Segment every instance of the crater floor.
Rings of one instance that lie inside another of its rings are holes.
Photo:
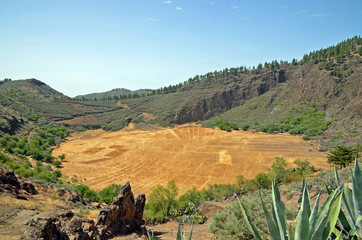
[[[140,124],[141,125],[132,125],[122,130],[114,132],[108,132],[101,130],[95,130],[72,134],[65,143],[53,151],[54,156],[66,153],[66,160],[63,164],[62,172],[69,177],[75,176],[81,181],[93,188],[99,190],[113,183],[123,184],[127,181],[131,182],[132,189],[135,194],[145,193],[146,195],[150,193],[153,187],[159,184],[166,186],[168,181],[174,180],[179,188],[179,194],[183,193],[195,186],[198,190],[211,184],[220,183],[235,183],[237,176],[242,174],[247,178],[252,178],[258,173],[268,169],[277,157],[284,157],[291,168],[295,159],[308,160],[316,167],[329,167],[326,158],[326,154],[318,151],[319,145],[312,141],[305,141],[299,136],[294,136],[287,134],[275,134],[255,133],[247,131],[239,131],[227,132],[216,129],[206,128],[193,124],[181,125],[174,128],[158,128]]]

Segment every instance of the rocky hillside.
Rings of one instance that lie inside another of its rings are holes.
[[[95,100],[93,95],[72,99],[65,96],[39,81],[34,79],[7,82],[0,85],[2,112],[1,127],[2,131],[8,131],[28,122],[37,114],[45,119],[78,130],[100,128],[108,130],[116,130],[124,127],[130,122],[144,121],[164,126],[201,121],[208,126],[220,119],[260,131],[287,131],[292,127],[295,134],[304,134],[307,128],[313,137],[323,135],[319,138],[341,142],[355,143],[360,137],[359,130],[361,123],[361,98],[362,58],[361,54],[362,42],[361,37],[355,37],[331,47],[306,54],[302,60],[289,63],[285,61],[273,61],[252,69],[244,67],[232,68],[208,73],[191,78],[183,83],[151,91],[146,91],[143,95],[135,94],[122,95],[122,89],[99,94],[99,99]],[[294,128],[302,121],[314,123],[299,129]],[[317,117],[323,120],[314,121]]]
[[[147,94],[152,92],[152,90],[148,89],[141,89],[133,91],[123,88],[118,88],[105,92],[98,93],[94,93],[83,95],[79,95],[74,98],[85,99],[100,99],[98,100],[105,99],[111,99],[116,96],[129,96]]]
[[[210,73],[202,76],[200,80],[179,88],[176,92],[126,100],[125,101],[132,109],[136,109],[140,112],[146,112],[154,116],[153,122],[164,125],[179,124],[189,122],[204,121],[207,125],[221,119],[241,125],[247,125],[258,130],[265,126],[273,124],[282,124],[286,118],[301,117],[306,112],[315,111],[323,115],[323,119],[330,125],[323,135],[325,139],[356,142],[359,138],[359,131],[361,124],[361,111],[362,103],[361,98],[362,58],[358,52],[361,47],[361,38],[355,38],[332,47],[313,52],[305,55],[304,59],[298,62],[277,64],[273,67],[268,66],[253,70],[234,73],[229,70],[226,74],[224,69],[221,77],[209,77]],[[311,114],[309,118],[314,119]]]

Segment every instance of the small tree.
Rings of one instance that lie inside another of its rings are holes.
[[[337,146],[334,150],[330,151],[331,152],[327,154],[328,162],[329,163],[333,164],[338,165],[343,168],[344,168],[352,163],[354,159],[356,151],[351,147],[339,146]]]
[[[62,161],[64,161],[64,160],[66,156],[65,154],[62,154],[57,157]]]
[[[274,162],[271,166],[269,170],[270,171],[273,178],[276,179],[277,182],[282,182],[285,174],[288,172],[287,168],[287,164],[286,160],[282,157],[276,157]]]
[[[53,165],[58,168],[62,165],[62,162],[60,161],[55,161],[54,160]]]
[[[170,214],[171,209],[177,207],[176,197],[178,194],[178,189],[174,181],[170,181],[167,186],[167,188],[163,187],[164,186],[159,185],[153,188],[152,192],[149,196],[148,199],[148,203],[150,211],[150,218],[164,218]]]

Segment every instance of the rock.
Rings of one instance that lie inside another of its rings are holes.
[[[142,218],[146,199],[144,194],[138,196],[135,201],[129,182],[127,184],[121,187],[118,196],[114,199],[112,204],[101,210],[95,225],[94,221],[79,217],[70,212],[58,212],[46,217],[30,219],[27,224],[27,228],[20,240],[25,240],[36,239],[43,240],[41,239],[74,240],[87,240],[91,239],[100,240],[105,240],[117,236],[135,233],[142,235],[143,231],[142,226],[144,222]]]
[[[200,120],[205,120],[224,112],[234,107],[243,105],[246,101],[259,96],[267,92],[271,89],[276,88],[279,84],[287,81],[288,77],[285,70],[280,69],[275,71],[269,71],[253,76],[248,79],[244,79],[242,85],[236,83],[232,76],[223,80],[219,80],[213,84],[217,84],[220,86],[217,91],[205,88],[202,96],[193,98],[185,101],[176,109],[174,119],[175,123],[180,124],[191,122],[196,122]]]
[[[25,196],[24,197],[22,193],[21,189],[22,190],[32,195],[38,194],[37,193],[33,184],[27,182],[23,183],[24,182],[19,182],[18,178],[15,175],[13,171],[5,168],[0,168],[0,194],[1,192],[13,195],[18,199],[20,199],[27,200]]]
[[[200,214],[206,216],[207,218],[211,218],[212,217],[218,212],[223,210],[229,203],[225,202],[215,202],[207,201],[203,203],[198,207],[198,209]]]
[[[103,236],[111,237],[115,236],[115,233],[124,235],[139,231],[141,230],[141,226],[145,223],[142,218],[146,199],[144,194],[138,196],[135,202],[135,200],[131,188],[130,183],[128,182],[123,186],[122,186],[117,197],[114,199],[112,204],[101,210],[97,220],[96,224],[99,230],[100,235]]]
[[[9,170],[4,168],[0,168],[0,191],[6,191],[6,190],[10,192],[16,192],[16,194],[20,193],[17,191],[20,190],[20,184],[17,178],[12,170]]]
[[[85,205],[85,200],[84,202],[83,198],[78,192],[74,191],[67,191],[62,197],[65,201],[66,202],[71,202],[76,203],[78,202],[84,205]]]
[[[36,195],[38,193],[33,184],[26,182],[25,182],[21,184],[21,189],[27,192],[32,195]]]
[[[28,182],[22,183],[24,182],[19,182],[18,178],[15,176],[14,171],[4,168],[0,168],[0,193],[4,193],[9,194],[14,196],[18,199],[27,200],[27,198],[22,194],[25,192],[34,195],[38,193],[35,189],[34,185]]]
[[[56,213],[52,216],[40,218],[30,219],[27,224],[27,228],[20,240],[28,240],[35,239],[44,240],[48,239],[67,240],[73,239],[82,240],[96,239],[96,231],[93,220],[84,219],[74,215],[72,212],[64,212],[60,213]]]

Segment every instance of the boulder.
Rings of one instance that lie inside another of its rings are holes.
[[[17,198],[26,200],[26,196],[23,196],[24,191],[29,194],[33,195],[37,194],[37,192],[33,184],[32,184],[28,182],[19,182],[18,178],[15,175],[13,171],[5,168],[0,168],[0,193],[5,193],[13,195]]]
[[[109,238],[117,234],[126,235],[141,230],[141,227],[144,223],[143,219],[143,214],[146,198],[144,194],[139,195],[135,201],[131,188],[129,181],[123,186],[121,187],[118,196],[114,198],[112,204],[101,210],[96,223],[98,229],[101,236],[106,236]]]
[[[20,240],[40,239],[65,240],[87,240],[91,239],[100,240],[105,240],[113,237],[135,233],[143,234],[143,230],[142,226],[144,222],[142,218],[146,199],[144,194],[138,196],[135,201],[129,182],[121,187],[118,196],[114,198],[113,203],[101,210],[96,223],[94,221],[79,217],[70,212],[62,212],[54,213],[46,217],[30,219],[27,224],[27,228]]]
[[[68,240],[72,239],[77,240],[83,240],[96,239],[96,231],[93,220],[84,219],[74,215],[72,212],[63,212],[61,213],[54,213],[53,216],[38,218],[34,218],[29,220],[27,224],[27,228],[23,235],[20,239],[23,240],[39,239],[40,240],[52,239],[57,240]]]

